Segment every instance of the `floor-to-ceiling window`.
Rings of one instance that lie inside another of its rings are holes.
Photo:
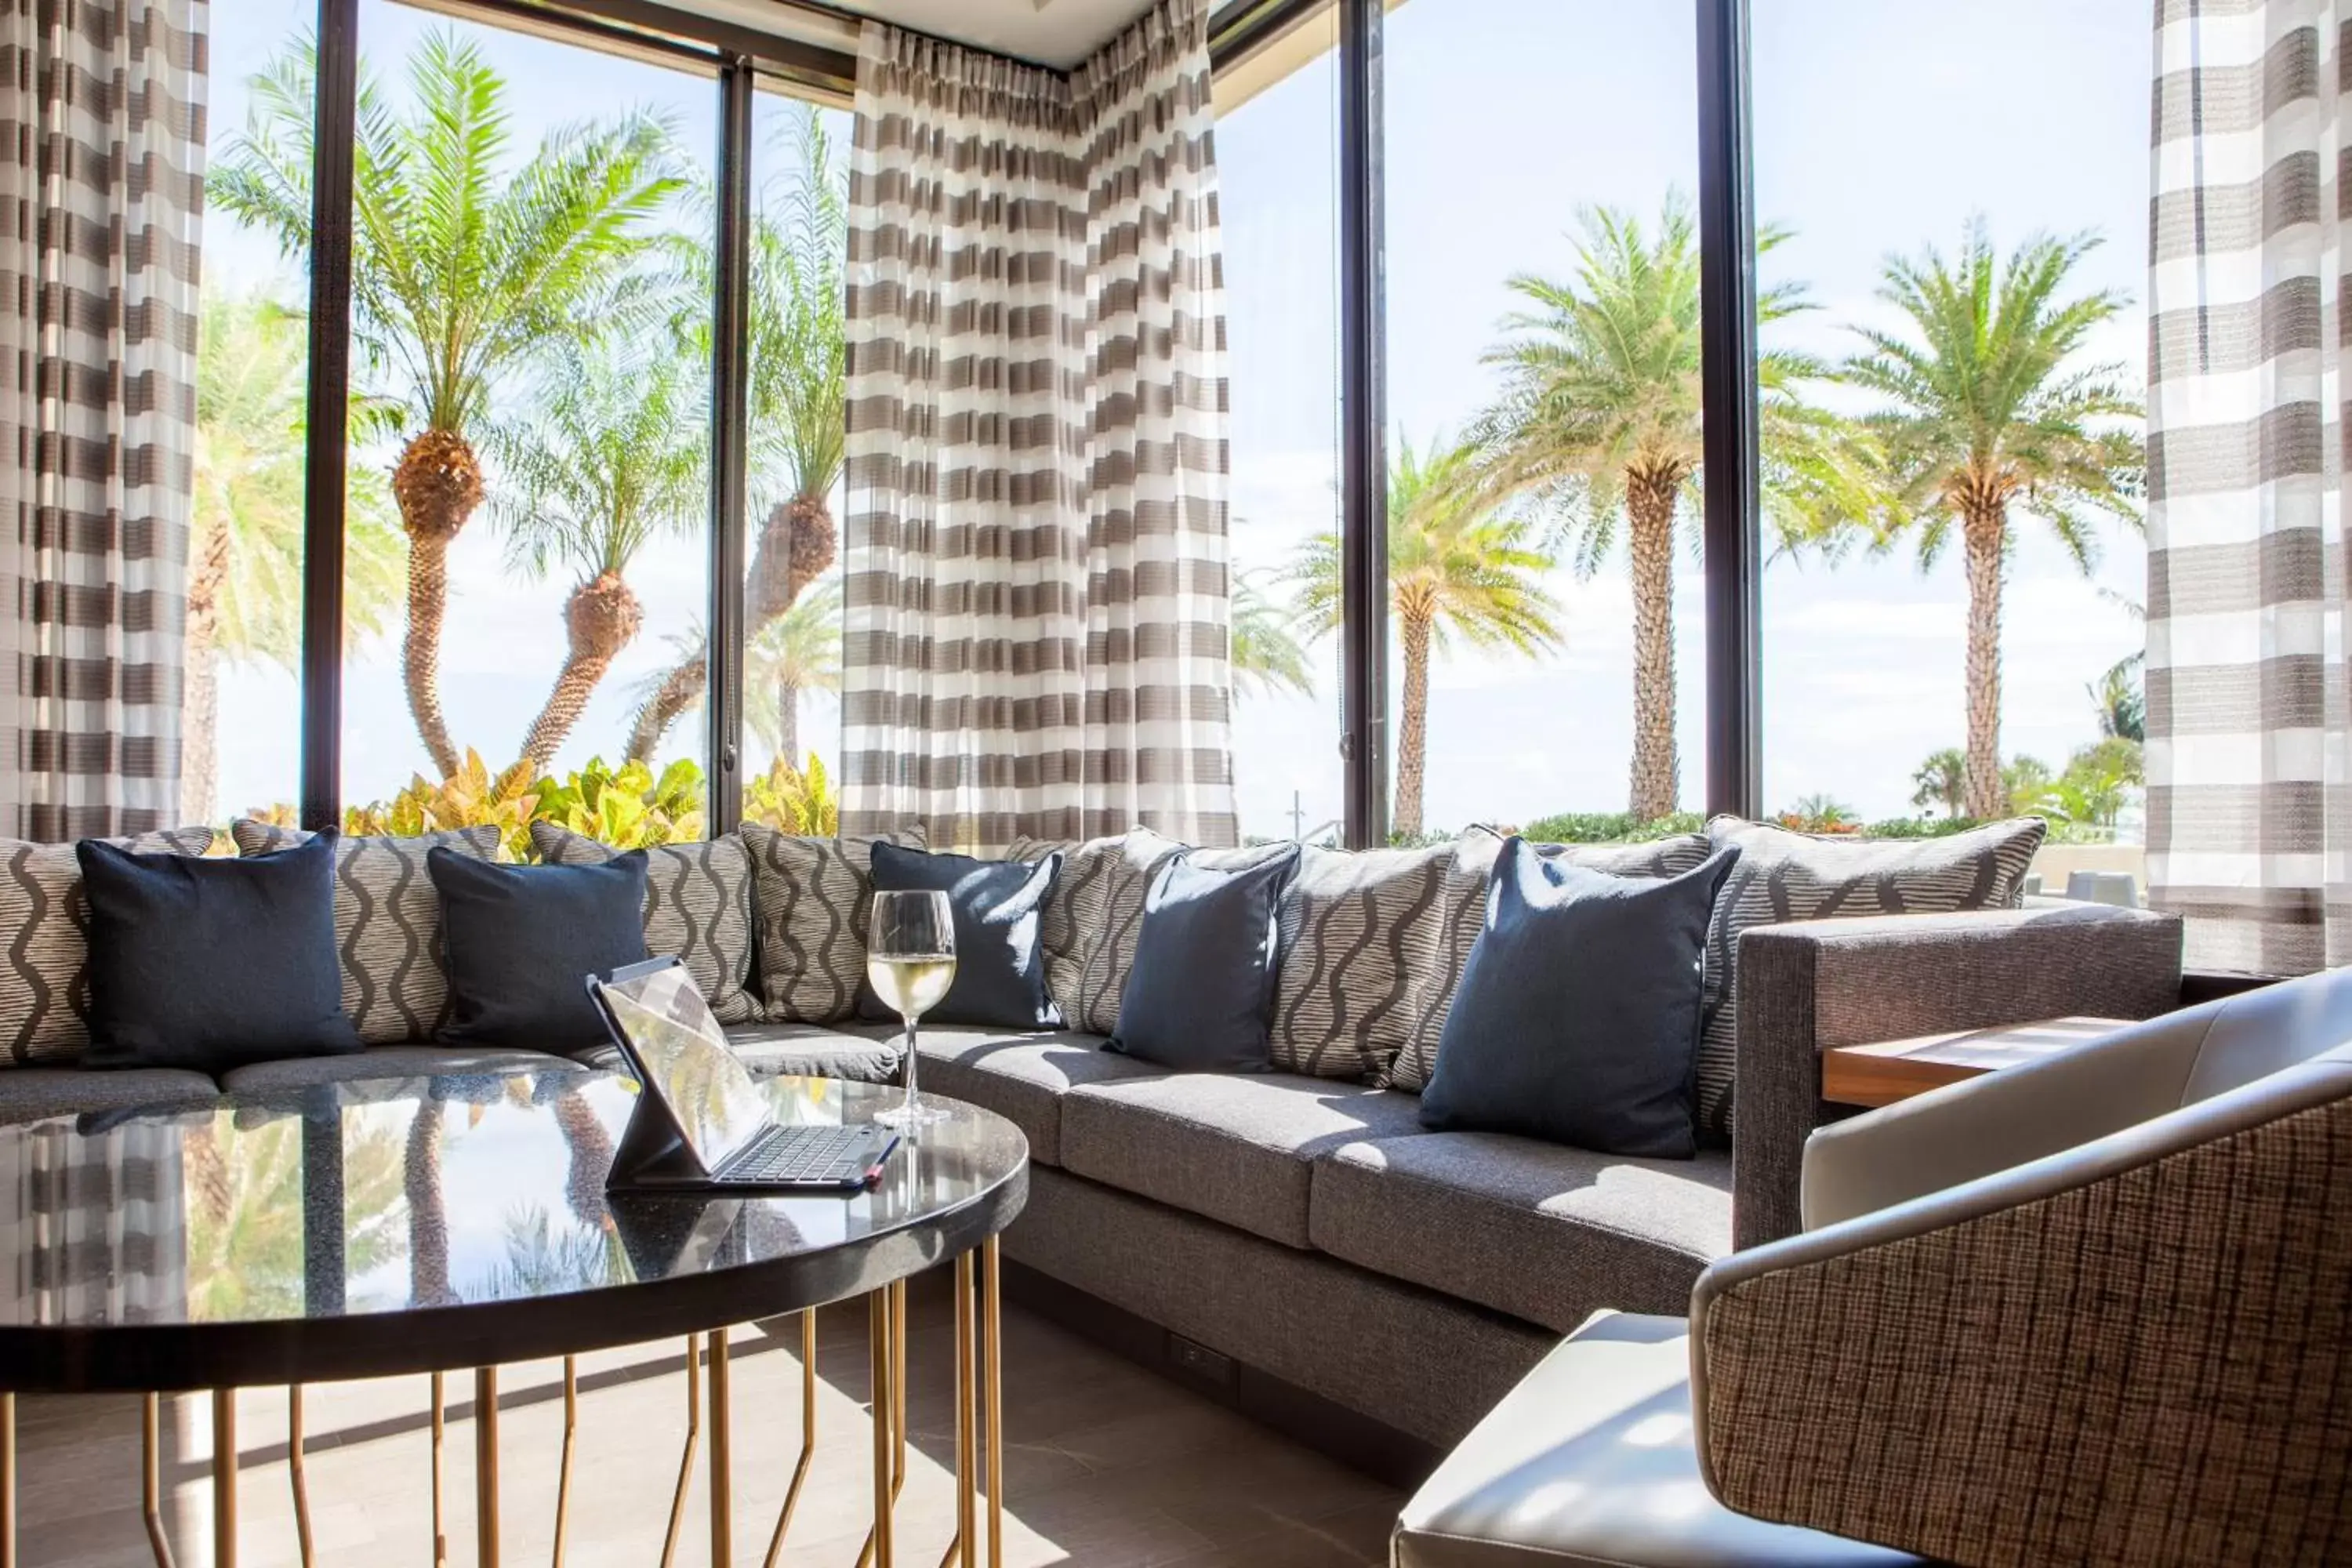
[[[188,574],[181,817],[216,824],[243,812],[294,800],[300,770],[299,727],[288,721],[299,701],[308,356],[308,247],[286,250],[267,226],[253,224],[215,195],[205,216],[198,346],[196,468]],[[220,171],[257,115],[285,121],[284,137],[306,159],[309,103],[283,104],[289,80],[270,68],[307,34],[316,9],[310,0],[251,0],[215,10],[209,42],[213,75],[205,150],[209,164]],[[383,551],[393,542],[381,530],[354,539],[358,552]]]
[[[2054,891],[2071,869],[2137,868],[2144,552],[2137,521],[2146,332],[2148,46],[2147,8],[2119,0],[1993,0],[1959,9],[1912,0],[1758,0],[1752,13],[1757,211],[1787,233],[1766,273],[1805,287],[1813,308],[1764,330],[1811,364],[1820,398],[1873,463],[1883,507],[1870,527],[1832,527],[1772,559],[1764,580],[1765,805],[1808,826],[1923,832],[1969,818],[2036,811],[2053,826],[2041,869]],[[1802,473],[1767,396],[1765,473]]]
[[[1234,777],[1242,832],[1246,837],[1335,839],[1343,819],[1338,605],[1315,567],[1336,563],[1340,514],[1336,8],[1327,6],[1218,76],[1216,128],[1230,384]]]
[[[1589,0],[1412,0],[1385,17],[1385,188],[1391,833],[1444,835],[1475,823],[1520,827],[1548,837],[1622,837],[1699,808],[1703,780],[1699,255],[1694,16],[1689,5],[1621,5]]]
[[[714,78],[707,68],[677,68],[373,0],[363,0],[352,226],[352,426],[344,604],[342,792],[348,804],[394,803],[404,790],[526,793],[599,837],[634,843],[698,831],[703,803],[700,730],[636,722],[708,613],[710,186],[716,141]],[[308,236],[307,35],[296,25],[257,52],[246,123],[215,160],[215,208],[298,249]]]
[[[741,709],[745,815],[783,828],[814,832],[831,822],[838,771],[844,594],[840,558],[844,458],[844,272],[851,116],[846,111],[763,89],[752,104],[747,344],[746,573],[742,597],[744,635]]]

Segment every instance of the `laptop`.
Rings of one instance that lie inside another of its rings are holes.
[[[588,979],[588,989],[614,1042],[637,1077],[643,1091],[613,1162],[606,1186],[614,1190],[856,1193],[874,1185],[899,1141],[889,1130],[872,1123],[800,1125],[774,1121],[768,1099],[729,1047],[722,1030],[688,971],[674,958],[662,958]]]

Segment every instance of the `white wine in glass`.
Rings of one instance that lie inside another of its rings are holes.
[[[952,910],[945,891],[877,891],[871,908],[867,965],[868,981],[877,996],[903,1019],[904,1098],[902,1104],[877,1114],[877,1121],[903,1129],[943,1119],[946,1111],[921,1104],[917,1090],[919,1019],[943,1000],[954,980],[956,963]]]

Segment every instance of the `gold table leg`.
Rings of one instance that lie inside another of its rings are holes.
[[[776,1568],[787,1532],[813,1461],[816,1434],[815,1319],[814,1307],[800,1312],[803,1432],[799,1457],[763,1561],[763,1568]]]
[[[1003,1558],[1003,1476],[1001,1356],[1002,1327],[998,1238],[992,1234],[982,1247],[982,1413],[988,1493],[988,1568],[1002,1568]]]
[[[698,1449],[702,1422],[701,1405],[701,1342],[699,1334],[688,1334],[686,1341],[686,1384],[688,1401],[688,1432],[673,1496],[659,1568],[672,1568],[694,1465]]]
[[[174,1568],[174,1561],[161,1514],[160,1431],[160,1395],[151,1393],[142,1397],[142,1514],[152,1553],[158,1568]]]
[[[891,1415],[894,1400],[891,1348],[891,1291],[886,1287],[869,1292],[869,1352],[871,1387],[875,1520],[870,1539],[876,1568],[894,1568],[893,1492],[891,1479],[893,1440]]]
[[[733,1560],[731,1525],[731,1486],[730,1379],[728,1329],[722,1327],[710,1331],[709,1365],[711,1442],[710,1448],[710,1531],[712,1568],[731,1568]]]
[[[475,1400],[478,1568],[498,1568],[500,1561],[499,1492],[498,1468],[498,1438],[499,1418],[498,1370],[494,1367],[477,1368]]]
[[[215,1568],[235,1568],[237,1555],[236,1434],[235,1390],[216,1389],[212,1394]]]
[[[975,1568],[977,1542],[976,1482],[977,1479],[975,1335],[976,1331],[976,1282],[973,1253],[967,1251],[955,1259],[955,1379],[956,1399],[957,1535],[952,1551],[961,1568]]]
[[[314,1568],[313,1537],[305,1469],[305,1433],[303,1387],[299,1384],[289,1386],[289,1479],[302,1568]]]
[[[446,1394],[445,1374],[436,1371],[430,1377],[431,1407],[430,1419],[432,1561],[433,1568],[447,1568],[448,1544],[446,1528],[444,1493],[446,1424]]]
[[[562,1568],[568,1535],[568,1520],[578,1415],[576,1358],[567,1355],[563,1361],[563,1433],[560,1462],[559,1484],[551,1559],[552,1568]]]
[[[908,1447],[906,1404],[908,1384],[906,1339],[907,1322],[906,1283],[902,1280],[880,1289],[889,1303],[887,1335],[891,1373],[889,1380],[888,1423],[893,1441],[889,1498],[893,1510],[907,1479]],[[870,1531],[856,1561],[856,1568],[874,1568],[878,1549],[877,1535]]]
[[[17,1514],[16,1399],[14,1393],[0,1393],[0,1568],[16,1568]]]

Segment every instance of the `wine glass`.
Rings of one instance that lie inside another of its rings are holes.
[[[950,989],[956,973],[955,942],[951,905],[945,891],[877,891],[872,900],[867,956],[867,980],[880,1001],[899,1014],[905,1024],[903,1046],[905,1097],[901,1105],[878,1113],[876,1121],[902,1130],[945,1119],[946,1110],[919,1104],[917,1089],[918,1047],[917,1027],[919,1017],[940,1003]]]

